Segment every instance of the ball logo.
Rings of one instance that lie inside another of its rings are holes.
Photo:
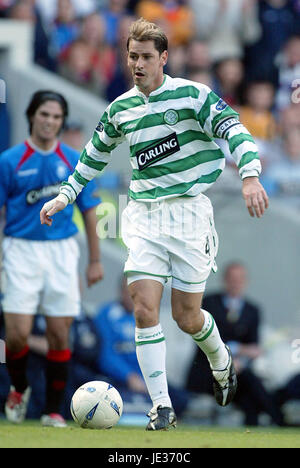
[[[86,419],[89,421],[91,421],[93,418],[99,404],[98,402],[88,413],[86,416]]]
[[[87,392],[92,393],[96,391],[96,388],[92,387],[88,387],[86,390]]]
[[[120,416],[120,411],[118,406],[116,402],[115,401],[111,401],[110,404],[110,405],[116,413]]]
[[[174,125],[178,122],[179,118],[177,111],[176,111],[172,109],[167,111],[164,114],[164,121],[169,125]]]

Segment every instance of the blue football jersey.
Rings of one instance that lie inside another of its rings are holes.
[[[61,182],[65,180],[72,174],[79,159],[79,153],[65,144],[59,141],[54,151],[48,152],[40,151],[27,141],[0,154],[0,207],[6,206],[6,222],[4,230],[4,235],[31,240],[55,240],[64,239],[74,235],[79,230],[72,220],[73,212],[73,206],[69,205],[62,211],[55,215],[52,226],[41,225],[39,213],[45,203],[58,195]],[[95,195],[96,183],[92,180],[77,198],[76,202],[81,212],[85,211],[99,204],[101,200]]]

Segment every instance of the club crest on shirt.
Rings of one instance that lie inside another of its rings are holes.
[[[57,165],[57,167],[56,172],[58,177],[63,180],[64,179],[66,178],[68,171],[67,172],[67,168],[64,164],[61,164]]]
[[[102,132],[104,129],[104,125],[100,120],[96,128],[97,131]]]
[[[178,122],[179,118],[178,112],[172,109],[170,109],[165,112],[163,117],[165,122],[169,125],[174,125]]]

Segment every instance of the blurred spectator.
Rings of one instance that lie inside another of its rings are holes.
[[[282,152],[281,154],[282,158],[281,162],[275,163],[267,169],[263,177],[263,182],[267,189],[270,195],[284,197],[295,204],[300,209],[300,134],[299,129],[293,128],[286,133],[286,134],[283,138]]]
[[[170,46],[169,49],[169,53],[168,60],[167,64],[165,68],[165,73],[173,77],[185,76],[186,72],[187,56],[186,50],[186,46]]]
[[[235,109],[237,109],[240,103],[241,99],[241,88],[244,76],[244,69],[243,64],[241,60],[236,58],[227,58],[215,64],[214,68],[215,70],[215,81],[213,89],[217,95],[221,96],[229,105]]]
[[[203,308],[209,310],[215,319],[223,339],[231,348],[238,377],[238,387],[234,402],[244,413],[246,425],[259,425],[258,415],[262,412],[267,413],[275,424],[282,425],[283,421],[281,413],[270,394],[266,390],[261,380],[251,369],[251,364],[262,352],[259,343],[260,309],[245,297],[245,291],[247,284],[247,272],[244,266],[238,262],[228,264],[224,272],[224,287],[222,291],[205,297],[203,303]],[[212,377],[207,358],[197,347],[187,379],[187,389],[193,392],[212,393]]]
[[[128,11],[127,7],[128,3],[128,0],[110,0],[105,8],[99,9],[105,25],[105,31],[104,38],[106,43],[112,46],[117,46],[118,39],[119,33],[120,22],[124,16],[128,16]]]
[[[127,49],[126,45],[130,23],[135,19],[131,16],[124,16],[120,21],[118,35],[118,44],[116,48],[116,68],[112,79],[108,82],[105,96],[108,101],[111,102],[117,97],[129,90],[133,85],[132,80],[132,76],[127,64]]]
[[[142,17],[151,22],[159,23],[165,31],[168,37],[170,46],[174,46],[187,44],[194,36],[195,32],[194,16],[194,12],[185,0],[141,0],[137,5],[136,12],[137,16]]]
[[[190,0],[190,5],[194,12],[196,25],[197,37],[208,41],[210,53],[213,61],[219,61],[230,56],[231,57],[242,58],[245,44],[250,44],[259,39],[261,32],[260,25],[258,19],[257,4],[256,0]]]
[[[298,131],[300,132],[300,108],[299,103],[291,103],[289,106],[283,109],[279,112],[278,118],[279,132],[281,137],[284,137],[288,131],[294,128],[299,130]]]
[[[100,78],[93,65],[94,52],[91,46],[82,39],[78,39],[72,43],[64,55],[64,59],[59,66],[59,71],[60,75],[77,85],[81,86],[87,90],[99,95],[104,90],[104,83],[101,83]]]
[[[271,82],[265,81],[256,81],[247,84],[245,91],[245,104],[239,108],[240,116],[240,120],[254,137],[264,140],[272,140],[276,134],[276,121],[272,113],[272,109],[274,102],[274,95],[275,91],[274,86]]]
[[[49,46],[52,54],[57,58],[70,44],[73,41],[78,38],[79,32],[79,24],[76,18],[75,11],[71,0],[57,0],[57,13],[56,17],[49,34],[50,38],[50,42]]]
[[[278,69],[278,89],[276,97],[276,104],[279,109],[289,106],[292,99],[292,94],[295,87],[300,85],[300,35],[296,36],[292,36],[286,43],[283,48],[282,52],[279,56],[277,61]]]
[[[212,73],[210,71],[202,70],[197,71],[195,70],[196,71],[192,71],[187,75],[187,79],[200,83],[201,83],[211,88],[214,86],[213,77]]]
[[[258,0],[259,18],[262,30],[262,35],[254,44],[246,48],[246,75],[248,80],[257,79],[263,79],[272,81],[276,86],[278,77],[274,61],[277,54],[289,38],[294,34],[299,34],[300,30],[300,14],[298,1],[290,0]]]
[[[35,22],[36,18],[36,15],[34,9],[34,0],[18,0],[13,3],[11,8],[10,10],[9,17],[12,19],[31,22]]]
[[[295,413],[295,407],[292,403],[296,403],[299,409],[300,391],[300,374],[296,374],[289,378],[286,383],[276,390],[275,395],[276,400],[278,405],[284,410],[285,416],[288,425],[295,426],[299,427],[300,424],[299,419],[299,413],[297,416],[297,410]],[[292,402],[291,410],[289,412],[288,407],[290,402]]]
[[[34,61],[38,64],[52,71],[56,71],[56,63],[55,59],[53,60],[49,53],[49,40],[38,10],[35,7],[35,0],[16,0],[7,13],[7,18],[16,20],[29,22],[33,24],[34,28],[34,44],[33,48],[34,56]]]
[[[0,135],[0,154],[4,151],[9,148],[10,144],[10,121],[7,106],[5,103],[0,103],[0,130],[1,128]]]
[[[38,10],[45,25],[51,27],[57,16],[57,0],[35,0],[36,6]],[[96,9],[99,5],[99,0],[71,0],[75,13],[76,18],[80,19],[96,11]]]
[[[7,15],[7,10],[13,5],[14,1],[15,0],[0,0],[0,18],[6,17]]]
[[[80,152],[81,152],[84,147],[85,141],[84,143],[83,125],[81,121],[71,120],[65,123],[63,131],[61,135],[61,141],[62,141],[71,147]]]
[[[91,47],[92,51],[92,65],[96,75],[98,76],[98,80],[102,82],[105,87],[110,81],[115,73],[116,65],[116,49],[105,42],[105,23],[103,17],[97,13],[86,16],[82,23],[81,35],[80,36],[83,41]]]
[[[211,70],[212,66],[212,62],[208,44],[206,41],[201,40],[197,39],[193,39],[187,46],[185,51],[186,57],[187,74],[197,71]]]

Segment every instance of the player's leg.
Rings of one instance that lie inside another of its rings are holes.
[[[128,278],[129,289],[134,305],[134,311],[136,323],[136,348],[138,361],[150,396],[154,405],[149,414],[150,420],[146,430],[162,430],[176,424],[176,418],[168,392],[165,360],[166,356],[165,340],[159,320],[160,303],[166,278],[170,276],[170,269],[169,256],[166,247],[160,238],[160,228],[162,203],[151,203],[135,202],[131,200],[122,215],[122,238],[128,248],[129,253],[124,270]]]
[[[203,292],[197,292],[197,285],[188,285],[177,280],[174,284],[178,289],[172,287],[172,314],[179,327],[185,332],[191,335],[194,341],[205,354],[208,360],[213,373],[214,381],[214,391],[217,402],[223,406],[227,405],[233,398],[236,391],[236,378],[231,355],[229,348],[223,342],[214,319],[210,313],[201,308]],[[190,288],[190,292],[186,291]]]
[[[77,242],[71,238],[55,242],[47,242],[42,248],[40,261],[43,262],[45,280],[41,306],[41,310],[46,316],[46,337],[48,341],[48,352],[46,358],[46,403],[41,421],[43,425],[49,425],[63,428],[66,424],[62,417],[59,413],[68,377],[71,354],[69,346],[69,334],[72,321],[80,312],[80,297],[78,271],[78,264],[79,252]]]
[[[209,361],[211,368],[216,369],[223,369],[228,364],[228,353],[219,333],[217,326],[209,313],[201,308],[203,293],[199,292],[191,293],[173,288],[171,297],[172,307],[172,314],[180,329],[191,335],[197,344],[206,355]]]
[[[10,377],[11,383],[10,391],[5,406],[5,413],[9,421],[16,423],[20,423],[24,420],[30,396],[30,389],[28,384],[26,372],[29,348],[27,343],[32,328],[33,316],[31,315],[12,313],[4,313],[5,327],[6,357],[6,365],[8,373]]]
[[[63,418],[59,416],[61,404],[63,400],[68,377],[71,354],[69,346],[69,334],[71,325],[73,321],[73,317],[46,317],[47,328],[46,329],[46,336],[48,343],[49,350],[46,356],[46,399],[45,408],[43,412],[42,423],[45,425],[66,426]]]
[[[35,249],[35,242],[15,238],[5,237],[2,244],[3,256],[1,284],[3,293],[2,306],[5,318],[6,342],[6,354],[7,368],[11,378],[12,386],[6,404],[6,412],[8,419],[20,422],[24,419],[30,394],[30,389],[27,382],[26,371],[28,352],[27,340],[32,328],[33,318],[38,306],[42,283],[39,264]]]
[[[220,405],[228,404],[235,392],[236,380],[230,352],[222,340],[217,327],[211,314],[201,309],[202,295],[204,291],[206,282],[211,270],[216,271],[215,259],[218,248],[218,237],[214,227],[213,210],[210,200],[201,194],[193,199],[188,199],[171,201],[169,205],[173,220],[175,220],[173,228],[177,230],[178,234],[169,244],[169,251],[172,274],[172,302],[173,316],[180,328],[191,335],[197,344],[207,356],[213,372],[215,398]]]
[[[147,427],[148,430],[161,430],[176,425],[176,418],[169,395],[166,372],[166,351],[165,338],[159,320],[159,312],[161,299],[163,291],[163,285],[160,279],[138,279],[139,275],[129,278],[129,292],[133,300],[136,325],[136,351],[139,364],[150,396],[153,403],[153,407],[149,414],[150,421]]]

